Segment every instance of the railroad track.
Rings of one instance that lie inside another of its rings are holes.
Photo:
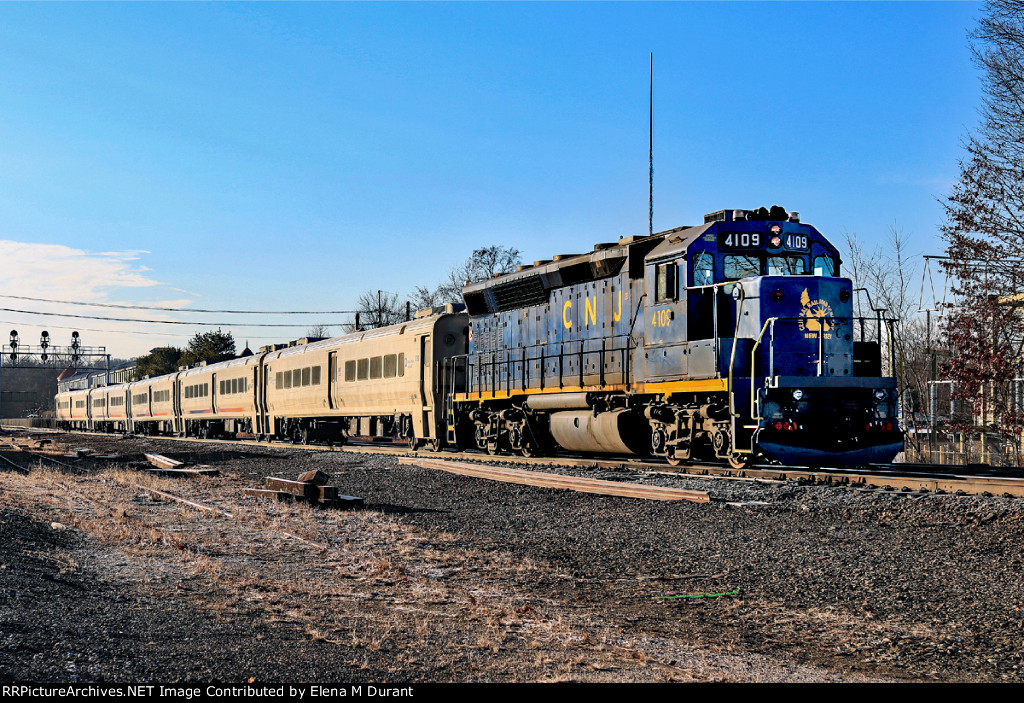
[[[493,456],[482,453],[419,450],[413,451],[403,444],[371,444],[338,446],[300,445],[284,442],[258,442],[247,439],[223,440],[170,437],[158,437],[163,440],[209,443],[220,446],[227,444],[251,447],[273,447],[356,453],[388,454],[403,458],[442,460],[482,466],[518,466],[532,471],[547,469],[630,471],[639,473],[737,480],[772,481],[789,481],[850,487],[855,489],[902,493],[945,495],[979,495],[1024,498],[1024,478],[1017,476],[999,476],[971,474],[968,469],[992,471],[989,467],[911,464],[877,465],[852,469],[815,469],[800,467],[754,465],[741,469],[715,464],[695,464],[675,466],[636,459],[583,457],[579,456],[535,457],[528,458],[508,455]],[[14,428],[21,432],[65,434],[61,431],[35,428]],[[77,432],[73,434],[113,437],[109,434]]]
[[[32,467],[37,465],[41,462],[47,462],[73,472],[75,468],[70,464],[44,454],[32,451],[20,446],[10,439],[5,437],[0,445],[0,463],[10,467],[24,474],[30,473]]]

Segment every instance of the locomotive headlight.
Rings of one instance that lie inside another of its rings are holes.
[[[874,396],[876,400],[881,401],[885,400],[887,395],[885,390],[879,389],[874,390]]]
[[[803,398],[804,392],[800,389],[794,389],[792,392],[792,396],[794,400],[799,401]]]

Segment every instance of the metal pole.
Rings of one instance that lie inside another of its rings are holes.
[[[649,235],[653,235],[653,52],[651,52],[650,59],[650,90],[649,113]]]

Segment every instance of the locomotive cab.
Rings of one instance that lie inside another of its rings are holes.
[[[880,352],[887,332],[881,320],[854,317],[852,281],[838,276],[841,261],[837,250],[814,229],[790,215],[785,220],[761,219],[741,210],[709,214],[704,227],[670,238],[650,255],[654,280],[669,279],[658,270],[678,266],[679,289],[677,306],[686,314],[685,338],[678,341],[681,359],[672,370],[692,378],[717,375],[728,379],[730,433],[734,458],[762,454],[780,462],[794,464],[864,463],[890,461],[902,448],[902,434],[899,428],[895,379],[882,377]],[[648,334],[648,345],[663,343],[657,327]],[[655,309],[662,296],[654,289]],[[655,325],[660,318],[647,315]]]

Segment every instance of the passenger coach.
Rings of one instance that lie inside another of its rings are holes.
[[[321,340],[309,340],[263,348],[258,354],[211,364],[202,363],[174,373],[106,387],[60,393],[57,397],[57,423],[61,428],[203,437],[253,435],[260,439],[278,438],[306,443],[315,440],[342,443],[350,438],[402,440],[414,447],[425,443],[437,447],[446,430],[439,371],[445,359],[467,352],[467,316],[448,307],[445,313],[424,315],[398,325]]]

